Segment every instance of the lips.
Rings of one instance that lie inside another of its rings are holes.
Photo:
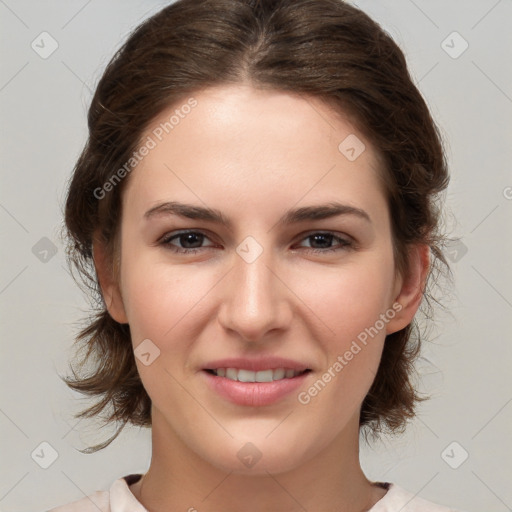
[[[272,357],[264,357],[259,359],[236,358],[223,359],[210,362],[204,367],[202,372],[210,389],[216,394],[232,403],[245,406],[263,406],[275,403],[283,399],[301,386],[308,377],[311,371],[307,364],[289,359]]]

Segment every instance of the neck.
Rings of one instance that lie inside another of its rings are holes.
[[[359,431],[357,423],[350,425],[330,444],[302,465],[284,472],[274,473],[268,470],[256,475],[248,475],[220,469],[201,458],[184,444],[167,425],[159,421],[153,421],[152,434],[152,458],[150,467],[141,480],[131,486],[131,491],[138,500],[150,512],[162,510],[180,510],[204,512],[224,511],[231,512],[242,510],[246,512],[273,511],[335,510],[339,512],[368,511],[386,493],[385,489],[373,484],[365,477],[359,462]]]

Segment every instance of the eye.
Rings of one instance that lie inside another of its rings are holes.
[[[353,247],[353,242],[351,239],[338,236],[331,232],[316,232],[308,235],[304,238],[302,240],[310,242],[310,246],[305,248],[310,252],[317,254],[337,251]],[[332,242],[336,242],[337,246],[332,247]]]
[[[198,252],[202,249],[209,247],[213,247],[213,243],[211,246],[201,247],[204,241],[209,239],[204,233],[197,231],[186,231],[167,235],[161,240],[161,244],[178,253],[185,253],[192,254]],[[177,241],[180,245],[178,246],[173,243],[173,241]]]

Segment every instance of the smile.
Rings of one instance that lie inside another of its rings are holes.
[[[205,384],[213,393],[221,398],[239,406],[260,407],[276,404],[285,399],[295,395],[313,372],[309,370],[297,370],[282,368],[271,369],[255,371],[243,369],[229,368],[219,368],[215,369],[206,369],[200,373],[205,377]]]

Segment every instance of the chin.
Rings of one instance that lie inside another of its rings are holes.
[[[197,452],[199,456],[206,460],[212,465],[224,472],[242,475],[263,476],[288,472],[302,465],[313,455],[314,447],[305,447],[304,442],[298,443],[293,440],[293,436],[289,436],[288,443],[279,438],[273,440],[264,436],[247,438],[246,435],[244,440],[240,438],[231,440],[228,445],[217,444],[216,451],[212,453],[212,446],[205,447],[207,452]]]

